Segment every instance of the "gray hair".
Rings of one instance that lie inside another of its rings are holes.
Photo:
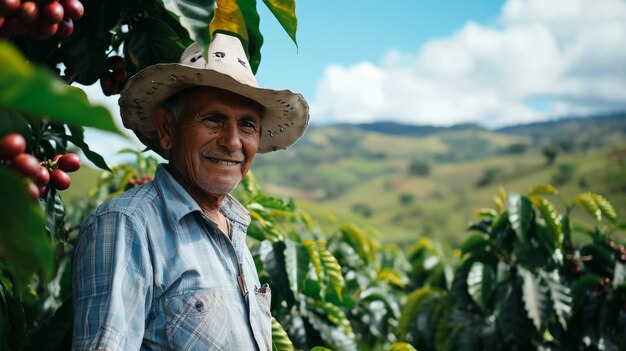
[[[179,120],[186,105],[189,100],[195,92],[195,87],[191,87],[182,90],[174,94],[167,99],[162,105],[162,107],[169,111],[177,122]]]

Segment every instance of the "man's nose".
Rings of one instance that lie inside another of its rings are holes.
[[[219,140],[219,144],[225,147],[230,151],[236,151],[241,149],[242,145],[239,132],[238,127],[236,123],[226,123],[223,128]]]

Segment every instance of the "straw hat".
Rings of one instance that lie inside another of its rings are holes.
[[[259,88],[239,38],[219,33],[214,36],[208,48],[208,63],[203,59],[200,45],[193,44],[183,52],[179,63],[156,64],[142,70],[129,79],[122,92],[119,100],[120,112],[125,127],[131,129],[144,144],[167,159],[167,154],[161,147],[151,119],[152,111],[174,94],[184,89],[195,86],[209,86],[227,90],[256,101],[264,107],[262,118],[262,131],[258,152],[263,153],[285,149],[294,143],[304,132],[308,124],[309,116],[309,107],[302,95],[288,90],[276,90]]]

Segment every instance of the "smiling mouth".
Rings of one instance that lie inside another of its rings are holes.
[[[232,161],[217,159],[218,158],[207,157],[208,160],[216,164],[228,166],[233,166],[241,164],[241,162],[237,161]]]

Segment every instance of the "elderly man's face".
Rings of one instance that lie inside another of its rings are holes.
[[[165,114],[166,124],[161,128],[157,125],[159,118],[154,119],[162,146],[170,151],[169,156],[170,164],[185,186],[193,190],[216,196],[225,195],[236,187],[249,170],[259,145],[261,125],[260,118],[260,107],[256,102],[228,91],[209,87],[203,87],[195,90],[188,100],[177,122],[169,112],[162,109],[156,115]]]

